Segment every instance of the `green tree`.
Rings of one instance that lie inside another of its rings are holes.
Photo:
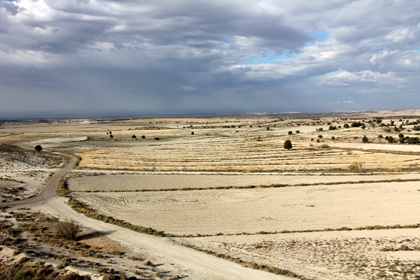
[[[292,149],[292,144],[290,140],[286,140],[284,143],[284,149],[288,149],[288,150]]]
[[[41,152],[42,150],[42,149],[41,145],[37,145],[36,144],[35,149],[37,152]]]
[[[415,144],[419,143],[419,138],[417,137],[410,137],[407,139],[407,143],[410,144]]]

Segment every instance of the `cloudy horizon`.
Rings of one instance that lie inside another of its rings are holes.
[[[24,0],[10,1],[0,0],[0,117],[11,117],[35,115],[49,116],[68,115],[73,117],[106,113],[118,115],[132,112],[137,114],[199,112],[284,112],[393,110],[418,109],[420,81],[420,5],[415,1],[344,1],[336,0],[311,2],[303,1],[241,0],[189,1],[185,0],[167,1],[160,0],[150,1],[73,0],[63,1],[39,0]]]

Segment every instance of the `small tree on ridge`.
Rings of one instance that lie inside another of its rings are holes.
[[[292,144],[290,140],[286,140],[284,143],[284,149],[288,149],[288,150],[292,149]]]

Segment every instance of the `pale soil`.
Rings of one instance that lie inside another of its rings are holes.
[[[398,144],[397,143],[391,144],[379,144],[359,143],[329,143],[330,146],[340,148],[353,148],[357,149],[376,150],[393,151],[414,152],[420,152],[420,145]]]
[[[384,252],[379,250],[387,247],[396,249],[403,245],[407,245],[411,250],[420,247],[420,229],[396,229],[389,230],[351,231],[281,234],[267,235],[216,236],[195,238],[179,238],[180,242],[234,257],[249,261],[260,263],[262,262],[292,270],[297,273],[313,279],[346,279],[350,280],[357,279],[417,279],[420,274],[420,268],[417,264],[420,260],[420,251],[400,251],[396,252],[390,251]]]
[[[45,144],[52,144],[63,143],[74,142],[78,142],[87,140],[87,137],[85,136],[81,136],[83,137],[64,137],[50,138],[38,140],[31,142],[32,145]]]
[[[162,123],[170,120],[155,120],[148,125],[146,120],[119,122],[97,125],[77,124],[5,126],[1,140],[6,143],[19,143],[33,149],[33,141],[41,140],[66,139],[58,143],[42,144],[46,147],[76,152],[82,155],[81,167],[88,172],[98,169],[111,172],[115,170],[156,173],[160,172],[175,173],[172,177],[145,177],[139,182],[136,175],[122,176],[120,180],[113,176],[78,178],[70,187],[81,190],[137,189],[169,188],[177,186],[212,187],[224,185],[258,185],[277,177],[290,184],[362,180],[380,180],[392,178],[417,178],[417,174],[400,174],[401,169],[418,172],[419,156],[415,154],[387,154],[386,151],[417,151],[420,145],[376,144],[384,142],[376,137],[380,134],[397,137],[398,133],[384,133],[383,128],[347,129],[318,132],[317,128],[329,129],[327,124],[334,118],[325,119],[313,126],[311,120],[290,120],[273,122],[268,118],[261,118],[259,124],[251,119],[253,128],[233,118],[224,123],[221,119],[213,120],[216,128],[204,129],[206,119],[177,119],[180,123]],[[269,189],[180,191],[132,193],[73,193],[82,201],[105,214],[140,225],[179,234],[234,233],[298,229],[309,230],[326,228],[370,226],[374,225],[417,224],[419,195],[418,182],[326,185]],[[319,279],[380,279],[384,270],[386,279],[403,279],[405,272],[408,280],[418,275],[418,252],[376,252],[384,244],[418,246],[418,229],[411,235],[399,230],[384,231],[364,231],[347,233],[343,232],[328,232],[282,235],[245,235],[212,237],[201,239],[183,239],[205,248],[286,269]],[[106,232],[109,238],[162,265],[162,271],[189,275],[186,279],[284,279],[278,276],[245,268],[174,244],[174,239],[146,236],[115,226],[87,218],[70,210],[63,199],[58,198],[33,208],[68,219],[72,219],[94,230]],[[352,162],[361,162],[366,169],[375,169],[378,175],[326,176],[308,176],[314,174],[345,173]],[[189,177],[176,174],[197,173],[240,173],[259,174],[228,177]],[[112,141],[88,141],[69,143],[68,139],[86,137],[108,138],[107,130],[112,130],[114,137]],[[292,139],[293,151],[284,150],[283,145],[285,139]],[[361,138],[365,133],[374,144],[361,144]],[[366,148],[385,152],[346,150],[341,148],[360,149]],[[279,173],[306,174],[303,176],[278,176]],[[242,128],[222,128],[234,124],[243,124]],[[383,236],[371,236],[370,233],[384,232]],[[187,121],[192,121],[193,129],[187,128]],[[315,143],[319,135],[323,135],[320,144]],[[138,141],[130,141],[133,134],[137,136]],[[320,148],[323,143],[334,148]],[[265,177],[260,173],[277,174]],[[141,135],[146,135],[146,140],[140,140]],[[344,125],[343,121],[331,125]],[[414,132],[408,134],[405,129],[404,134],[414,136]],[[332,142],[332,136],[340,139]],[[227,238],[224,242],[216,238]],[[391,115],[399,112],[386,112]],[[135,128],[144,126],[144,130]]]
[[[40,156],[36,154],[21,152],[22,153],[10,152],[4,152],[0,151],[0,200],[2,199],[23,198],[28,197],[37,193],[42,189],[43,185],[52,173],[58,170],[54,168],[47,168],[46,165],[53,163],[53,159]]]
[[[128,248],[124,247],[119,243],[108,238],[106,232],[93,231],[88,228],[84,228],[80,234],[78,242],[90,245],[92,250],[93,254],[98,253],[104,256],[104,258],[96,258],[92,256],[81,256],[77,249],[66,248],[40,242],[36,242],[33,238],[37,233],[31,233],[24,231],[19,238],[24,238],[12,245],[0,245],[0,264],[5,263],[10,265],[19,263],[22,258],[29,260],[24,264],[30,267],[40,260],[44,263],[42,267],[51,265],[62,275],[71,272],[75,272],[82,276],[86,276],[93,280],[101,280],[106,273],[102,270],[114,269],[115,273],[122,273],[129,277],[139,277],[138,273],[140,270],[143,277],[140,279],[160,279],[153,275],[157,272],[151,271],[152,267],[144,265],[146,259],[139,255],[138,252],[134,252]],[[3,223],[13,223],[15,229],[26,222],[16,222],[6,211],[0,214],[0,221]],[[156,267],[155,269],[164,277],[176,276],[163,271]],[[0,231],[0,240],[14,237]],[[114,250],[125,253],[122,257],[110,253]],[[63,259],[71,260],[71,264],[67,264],[62,267]],[[140,258],[136,260],[128,259],[133,256]],[[25,211],[18,210],[13,213],[25,213]],[[17,254],[19,248],[24,250]],[[44,223],[44,230],[48,230]],[[96,268],[103,269],[100,271]]]
[[[384,170],[391,170],[397,168],[412,168],[420,163],[420,157],[413,155],[401,155],[367,152],[369,151],[345,151],[337,149],[323,149],[312,147],[299,142],[294,144],[294,149],[290,151],[283,149],[284,140],[276,139],[260,141],[250,140],[230,141],[230,139],[202,139],[188,140],[184,139],[157,143],[153,145],[122,147],[114,147],[81,153],[82,160],[79,167],[90,169],[119,170],[165,172],[241,172],[245,173],[266,172],[309,172],[314,170],[327,172],[333,168],[337,170],[347,170],[348,166],[354,162],[362,162],[366,168]]]
[[[248,232],[294,230],[322,229],[329,228],[373,226],[373,225],[418,224],[420,212],[418,205],[420,198],[419,182],[407,182],[403,183],[382,183],[339,185],[327,185],[262,189],[240,189],[191,191],[128,193],[72,193],[75,198],[91,206],[100,213],[124,220],[134,224],[153,228],[174,234],[216,234],[220,232],[226,234]]]
[[[55,169],[48,169],[44,170],[27,171],[5,172],[0,169],[0,199],[5,199],[9,200],[15,197],[22,199],[33,195],[39,193],[48,179],[51,174],[57,170]],[[17,181],[10,181],[2,180],[1,178],[6,179],[12,179]],[[5,191],[4,188],[9,190],[11,191]]]
[[[66,199],[61,197],[57,197],[43,204],[34,205],[31,209],[34,211],[41,211],[61,218],[65,218],[76,222],[95,231],[106,232],[109,239],[119,242],[124,247],[125,247],[158,265],[158,269],[173,275],[181,275],[183,279],[233,280],[256,280],[265,279],[269,280],[282,279],[286,280],[291,278],[272,274],[267,272],[242,267],[235,263],[206,254],[174,243],[173,239],[152,236],[139,233],[107,223],[88,218],[81,214],[74,212],[66,203]]]
[[[73,191],[131,191],[140,190],[192,188],[202,188],[238,186],[253,186],[279,184],[290,185],[302,184],[337,183],[365,181],[393,180],[400,179],[404,180],[411,179],[420,179],[420,174],[401,174],[365,175],[351,175],[347,176],[343,175],[331,176],[333,175],[323,176],[315,175],[311,176],[305,175],[263,175],[259,174],[239,175],[174,175],[104,175],[77,177],[69,179],[69,189]],[[89,175],[89,173],[84,174]]]

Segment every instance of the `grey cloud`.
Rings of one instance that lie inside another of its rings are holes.
[[[41,110],[65,103],[61,110],[147,110],[156,111],[197,109],[288,110],[368,109],[369,100],[377,100],[381,93],[387,97],[374,103],[377,109],[390,103],[412,106],[419,85],[418,78],[420,63],[420,33],[419,26],[420,6],[414,1],[319,1],[309,4],[304,0],[288,1],[190,1],[186,0],[168,1],[95,1],[75,0],[63,1],[39,0],[26,7],[20,2],[0,1],[0,94],[2,98],[0,110],[29,110],[31,105]],[[298,58],[276,64],[240,65],[245,62],[273,51],[277,54],[294,53]],[[304,44],[314,40],[309,32],[330,33],[329,40],[310,46]],[[403,94],[406,99],[405,103],[396,99]],[[347,75],[333,73],[342,68]],[[16,98],[16,93],[27,101]]]
[[[16,15],[19,11],[19,6],[15,5],[13,2],[1,1],[0,4],[0,10],[3,10],[12,15]]]

